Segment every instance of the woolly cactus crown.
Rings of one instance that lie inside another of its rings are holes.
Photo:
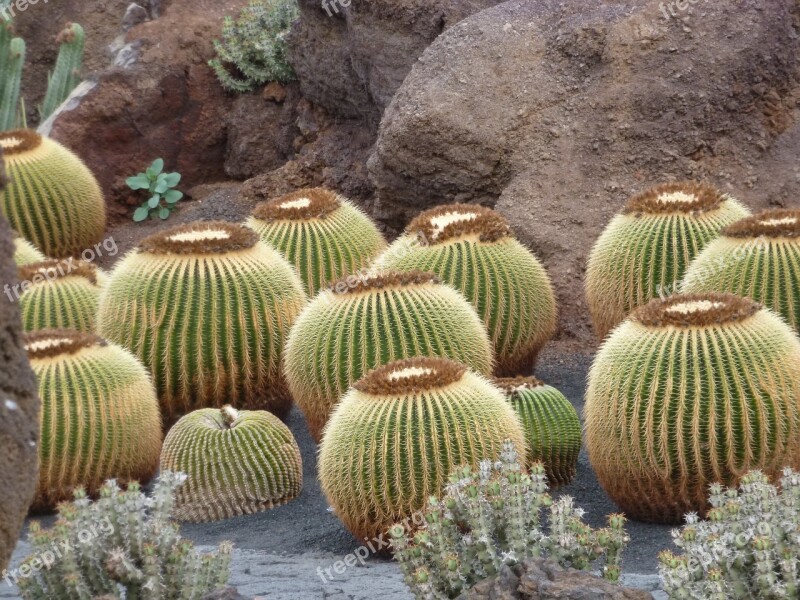
[[[734,238],[756,238],[760,237],[775,238],[800,238],[800,209],[774,209],[765,211],[743,219],[725,228],[722,232],[723,236]]]
[[[744,320],[754,315],[764,307],[750,299],[729,294],[711,293],[709,294],[692,294],[676,295],[663,299],[657,299],[631,313],[630,319],[645,326],[660,329],[671,326],[676,327],[689,328],[693,327],[706,328]]]
[[[440,358],[419,357],[396,361],[373,370],[353,384],[353,388],[359,391],[373,396],[394,397],[404,397],[442,389],[461,380],[468,369],[465,365],[451,360]]]
[[[152,235],[143,239],[139,244],[139,248],[143,251],[151,254],[164,255],[190,256],[212,254],[224,254],[252,248],[259,242],[258,234],[243,226],[223,221],[208,221],[206,222],[195,222],[175,227]]]
[[[72,330],[40,330],[24,334],[24,348],[28,355],[29,360],[36,361],[68,356],[77,354],[82,350],[108,347],[108,342],[97,334],[80,332]]]
[[[523,392],[536,390],[540,388],[545,387],[545,383],[533,376],[518,376],[507,378],[496,378],[493,380],[495,385],[503,391],[509,399],[518,399]]]
[[[662,184],[632,197],[627,203],[623,211],[624,214],[665,214],[674,213],[693,214],[717,210],[729,197],[710,185],[703,183],[691,181],[685,181]]]
[[[39,134],[32,130],[24,129],[11,130],[13,131],[0,132],[0,148],[2,148],[4,159],[12,156],[23,157],[27,154],[33,152],[41,147],[43,138]]]
[[[509,225],[505,217],[494,211],[479,205],[461,204],[451,204],[434,208],[422,213],[412,220],[405,230],[407,234],[416,235],[422,245],[431,246],[459,240],[465,238],[476,239],[484,243],[491,243],[512,236]]]
[[[324,188],[309,188],[296,191],[268,201],[259,203],[252,214],[257,219],[269,222],[281,220],[300,221],[323,218],[341,208],[343,204],[342,198],[333,192]]]

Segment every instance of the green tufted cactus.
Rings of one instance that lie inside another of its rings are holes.
[[[102,238],[106,221],[106,207],[100,187],[91,172],[75,154],[56,142],[29,130],[14,130],[0,134],[0,140],[9,183],[0,194],[3,213],[13,228],[43,251],[46,256],[60,258],[76,254],[98,242]]]
[[[349,387],[371,369],[395,360],[420,356],[437,356],[457,359],[485,376],[492,371],[492,349],[490,340],[478,316],[463,296],[428,273],[410,272],[345,278],[318,295],[301,314],[291,332],[286,346],[285,372],[292,395],[305,415],[313,438],[318,442],[332,410]]]
[[[26,42],[21,38],[13,38],[11,23],[7,21],[0,21],[0,131],[5,131],[14,128],[19,121],[20,109],[20,94],[22,74],[24,67],[26,51]]]
[[[404,233],[375,263],[375,268],[402,271],[419,270],[432,272],[461,292],[473,304],[488,330],[496,350],[498,375],[514,375],[532,370],[540,349],[555,332],[557,315],[556,302],[550,278],[538,259],[512,236],[506,218],[489,209],[473,205],[456,204],[443,206],[424,212],[411,222]]]
[[[346,275],[356,273],[365,268],[386,246],[385,240],[375,224],[358,208],[343,198],[328,190],[319,188],[301,190],[258,205],[246,224],[256,231],[264,242],[276,248],[294,266],[303,281],[310,296]]]
[[[59,45],[59,51],[53,71],[49,76],[47,92],[40,111],[43,120],[48,118],[68,97],[81,81],[81,70],[84,53],[85,33],[81,25],[76,23],[68,23],[55,40]]]
[[[595,332],[601,339],[626,318],[629,312],[655,298],[668,296],[675,292],[690,263],[710,241],[717,237],[723,228],[748,215],[749,211],[736,200],[705,184],[688,182],[660,185],[632,198],[622,213],[614,217],[595,244],[589,259],[586,277],[586,293]]]
[[[98,329],[102,335],[131,350],[153,373],[166,422],[170,424],[192,410],[229,404],[242,408],[267,409],[283,418],[292,405],[281,372],[282,349],[291,326],[307,301],[301,282],[288,263],[275,250],[259,241],[257,234],[247,227],[225,222],[199,222],[169,229],[142,240],[138,248],[117,264],[100,299]]]
[[[127,351],[96,336],[71,330],[44,330],[26,334],[24,342],[32,368],[37,378],[41,401],[40,472],[33,510],[47,510],[71,498],[75,487],[82,486],[90,493],[95,493],[106,479],[147,481],[157,471],[162,435],[157,398],[149,375],[142,364]]]
[[[229,406],[219,409],[203,409],[195,411],[181,418],[166,436],[161,454],[160,469],[185,473],[188,477],[187,483],[177,492],[175,514],[180,521],[203,522],[225,519],[242,514],[250,514],[280,506],[298,497],[302,491],[303,479],[302,461],[299,448],[290,430],[277,417],[266,411],[238,411]]]
[[[713,482],[732,485],[750,469],[761,469],[772,477],[785,466],[800,467],[800,340],[781,318],[751,300],[728,294],[676,295],[664,300],[656,300],[637,310],[605,341],[591,369],[585,407],[586,427],[585,439],[591,463],[602,486],[627,515],[637,520],[677,523],[689,512],[706,513],[708,486]]]
[[[20,236],[16,235],[14,242],[14,256],[13,256],[15,263],[18,267],[45,260],[45,255],[38,250],[34,245]]]
[[[504,393],[519,417],[525,432],[528,449],[527,464],[539,463],[543,463],[551,489],[566,485],[575,477],[578,457],[582,442],[582,428],[577,412],[571,403],[561,392],[533,377],[518,377],[514,378],[496,379],[494,382]]]
[[[723,230],[721,236],[710,243],[705,249],[691,264],[682,283],[682,291],[687,293],[726,292],[748,297],[762,303],[785,318],[800,333],[800,210],[771,210],[739,221]]]
[[[326,429],[319,456],[319,475],[323,491],[337,515],[356,537],[371,539],[384,533],[396,522],[411,519],[415,512],[423,510],[430,495],[441,495],[452,469],[463,464],[477,468],[483,460],[497,460],[504,448],[504,440],[511,440],[518,453],[525,455],[526,450],[523,430],[516,415],[500,391],[487,380],[454,361],[438,358],[415,358],[390,363],[371,372],[354,384],[336,409]]]

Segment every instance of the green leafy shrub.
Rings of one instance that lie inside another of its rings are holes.
[[[168,173],[163,173],[164,163],[163,159],[158,158],[143,172],[126,180],[128,187],[133,190],[146,190],[151,197],[134,212],[133,220],[137,222],[143,221],[149,217],[153,218],[157,216],[165,221],[176,208],[177,202],[183,198],[183,193],[175,189],[181,178],[181,174],[176,172]]]

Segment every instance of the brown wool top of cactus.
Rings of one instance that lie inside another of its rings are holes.
[[[396,361],[375,369],[353,384],[354,389],[364,393],[377,396],[405,396],[441,388],[460,381],[468,368],[462,364],[448,359],[429,357],[418,357]]]
[[[728,197],[711,185],[698,182],[686,181],[659,185],[633,197],[629,200],[623,211],[624,214],[633,214],[642,213],[646,214],[683,213],[691,213],[704,212],[716,210]]]
[[[96,347],[103,347],[108,345],[106,340],[97,335],[68,329],[51,329],[35,331],[24,334],[23,345],[30,359],[44,359],[66,354],[74,354],[85,348]]]
[[[542,381],[532,376],[528,377],[522,376],[510,378],[496,378],[493,380],[494,384],[504,392],[508,396],[512,396],[522,391],[535,389],[545,385]]]
[[[222,221],[210,221],[208,222],[197,222],[178,226],[147,237],[139,243],[139,247],[142,251],[154,254],[172,254],[183,255],[206,254],[222,254],[252,248],[258,243],[259,237],[257,233],[249,228],[238,224]]]
[[[383,272],[366,275],[351,275],[343,277],[329,287],[329,290],[338,295],[377,292],[389,288],[416,286],[441,283],[440,279],[432,273],[416,270],[405,272]]]
[[[5,156],[17,155],[34,150],[40,146],[42,142],[42,137],[34,131],[26,129],[17,129],[0,133],[0,146]]]
[[[774,210],[768,210],[733,223],[722,231],[724,236],[736,238],[781,237],[796,238],[800,237],[800,209],[778,209]]]
[[[307,188],[258,204],[253,213],[254,218],[264,221],[289,220],[308,220],[322,218],[341,207],[341,201],[338,195],[331,191],[324,188]]]
[[[451,204],[437,207],[422,213],[413,220],[406,228],[406,233],[411,235],[416,234],[423,245],[430,246],[469,236],[477,236],[481,242],[490,243],[511,236],[511,231],[507,220],[500,214],[488,208],[477,205],[461,204]]]
[[[67,259],[62,260],[52,259],[48,259],[40,262],[33,263],[19,267],[18,272],[20,280],[25,281],[38,282],[42,277],[48,281],[69,277],[80,277],[86,279],[95,286],[97,282],[98,269],[92,264],[83,260]]]
[[[717,293],[691,294],[671,296],[665,299],[656,299],[631,313],[630,318],[646,326],[659,328],[668,326],[683,327],[708,327],[742,321],[756,314],[763,306],[750,299],[731,294]]]

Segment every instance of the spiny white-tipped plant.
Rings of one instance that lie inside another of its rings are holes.
[[[32,243],[16,234],[14,240],[14,261],[17,266],[23,266],[32,263],[42,261],[46,259],[45,255],[35,247]]]

